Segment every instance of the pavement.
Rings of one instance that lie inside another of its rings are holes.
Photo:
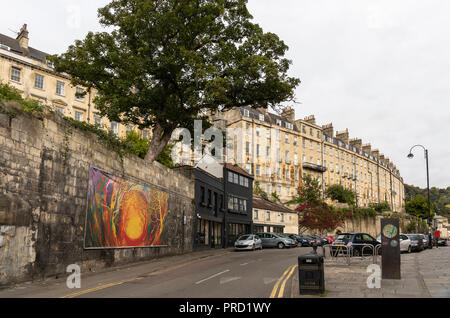
[[[374,263],[372,257],[358,258],[352,258],[350,265],[347,265],[344,260],[333,260],[327,259],[325,262],[325,293],[317,296],[303,295],[299,294],[298,272],[293,276],[292,281],[291,297],[296,298],[316,298],[320,297],[337,298],[450,298],[450,246],[423,250],[422,252],[404,253],[401,254],[401,280],[392,280],[382,279],[380,288],[369,288],[367,282],[369,277],[373,272],[367,272],[369,266]],[[381,258],[377,257],[377,263],[381,266]]]

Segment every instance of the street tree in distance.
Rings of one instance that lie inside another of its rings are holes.
[[[145,159],[152,163],[164,149],[176,127],[191,127],[195,119],[204,119],[205,111],[215,112],[243,106],[250,106],[259,108],[278,107],[282,102],[294,100],[294,90],[301,81],[287,75],[291,61],[283,57],[289,47],[275,34],[264,32],[260,26],[252,22],[252,17],[247,8],[247,0],[114,0],[98,11],[101,25],[112,30],[111,32],[88,33],[85,39],[76,41],[63,55],[49,57],[58,72],[65,72],[71,76],[72,85],[81,86],[99,91],[93,102],[101,114],[113,121],[134,125],[140,129],[150,128],[153,136]]]
[[[303,176],[303,183],[298,187],[297,192],[297,196],[291,200],[285,203],[288,204],[300,204],[307,203],[311,206],[317,205],[322,202],[320,198],[321,194],[321,187],[319,181],[315,178],[309,175]]]
[[[421,195],[416,195],[416,196],[406,203],[405,208],[406,212],[419,218],[424,219],[428,218],[429,211],[427,198]],[[432,204],[431,206],[431,217],[435,216],[434,215],[434,208]]]
[[[341,203],[346,203],[350,205],[354,205],[355,203],[355,195],[353,191],[346,189],[341,185],[337,184],[328,187],[326,191],[328,197]]]

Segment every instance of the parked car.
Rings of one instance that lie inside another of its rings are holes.
[[[335,238],[332,236],[324,236],[328,239],[328,243],[331,244],[335,241]]]
[[[303,235],[302,238],[304,238],[308,240],[308,245],[305,245],[311,247],[315,244],[316,244],[316,238],[313,237],[309,235]]]
[[[262,241],[262,244],[263,248],[272,247],[277,247],[281,249],[287,247],[294,247],[298,245],[292,240],[293,239],[286,237],[278,235],[280,234],[272,233],[265,232],[263,233],[256,233],[256,235],[260,237]]]
[[[412,251],[420,251],[424,250],[424,246],[422,237],[416,234],[406,234],[406,236],[410,239]]]
[[[309,246],[309,241],[306,237],[300,236],[296,234],[287,234],[289,238],[290,238],[296,241],[298,245],[298,246],[302,247]]]
[[[291,237],[292,235],[284,233],[281,233],[277,235],[279,235],[279,236],[287,238],[292,240],[295,244],[296,245],[291,247],[296,247],[298,246],[298,242],[296,238],[295,237]]]
[[[423,242],[424,249],[428,248],[429,244],[429,239],[427,235],[423,234],[416,234],[418,235],[422,238]]]
[[[259,237],[259,236],[251,234],[246,234],[248,235],[243,235],[238,238],[235,243],[235,250],[250,250],[263,249],[262,241]]]
[[[437,241],[437,245],[440,246],[447,246],[448,244],[448,240],[443,238],[438,238]]]
[[[309,235],[312,237],[316,240],[316,244],[319,246],[324,246],[322,245],[328,244],[328,240],[325,238],[315,235]]]
[[[411,253],[412,251],[412,245],[411,241],[408,236],[404,234],[400,234],[400,252],[406,252]]]
[[[335,253],[337,252],[340,246],[347,246],[349,252],[354,256],[360,256],[364,251],[364,255],[373,255],[373,250],[377,246],[382,244],[370,235],[366,233],[344,233],[339,235],[333,243],[331,247],[332,252]],[[368,244],[372,246],[372,248],[366,247],[359,244]]]

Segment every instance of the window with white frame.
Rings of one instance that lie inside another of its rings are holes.
[[[55,106],[55,111],[60,114],[62,114],[60,115],[64,114],[64,108],[60,106]]]
[[[76,111],[75,112],[75,120],[79,121],[83,121],[84,114],[82,112]]]
[[[266,166],[266,177],[270,177],[271,173],[270,168],[269,166]]]
[[[254,210],[254,219],[257,220],[259,216],[259,212],[258,214],[259,211],[258,210]]]
[[[43,90],[44,88],[44,76],[43,76],[39,74],[35,74],[35,79],[34,86],[35,88]]]
[[[101,126],[102,122],[102,119],[100,117],[96,116],[94,118],[95,125]]]
[[[111,121],[111,130],[114,134],[118,135],[119,130],[118,123],[113,121],[112,123]]]
[[[56,94],[62,96],[66,95],[65,94],[65,83],[60,81],[57,81],[56,86]]]
[[[256,176],[260,176],[260,172],[262,172],[260,170],[261,166],[260,165],[256,165]]]
[[[12,81],[19,82],[21,81],[21,69],[16,67],[12,67],[11,70],[11,76],[10,78]]]
[[[78,101],[83,101],[84,99],[84,95],[81,94],[84,94],[84,90],[81,88],[77,87],[76,90],[75,99]]]

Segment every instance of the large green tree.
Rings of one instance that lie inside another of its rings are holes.
[[[421,195],[416,195],[416,196],[406,203],[405,208],[406,212],[415,216],[423,219],[428,218],[429,210],[428,203],[428,199],[425,197]],[[435,216],[434,215],[434,209],[432,204],[431,206],[431,217]]]
[[[173,131],[178,127],[189,127],[202,111],[207,110],[214,112],[241,106],[264,107],[275,107],[282,102],[294,99],[294,89],[301,81],[287,75],[291,61],[283,57],[288,48],[276,34],[264,32],[261,27],[252,22],[252,17],[247,8],[247,0],[114,0],[98,11],[101,25],[111,28],[112,32],[88,33],[85,39],[77,41],[63,55],[51,57],[57,71],[68,73],[72,78],[72,84],[97,89],[99,94],[94,101],[101,114],[112,120],[126,124],[133,124],[140,128],[150,128],[154,134],[145,160],[154,161],[170,139]]]

